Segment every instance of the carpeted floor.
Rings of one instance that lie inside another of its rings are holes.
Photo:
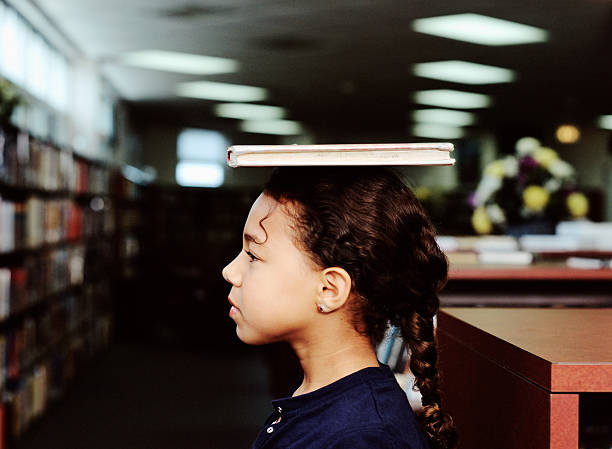
[[[33,424],[14,449],[232,449],[249,448],[265,418],[271,410],[268,374],[268,367],[262,353],[255,350],[237,355],[222,355],[147,344],[123,343],[114,345],[83,369],[62,400],[52,405],[45,416]]]

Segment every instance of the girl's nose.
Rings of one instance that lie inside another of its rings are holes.
[[[228,282],[234,286],[240,286],[240,277],[238,271],[236,267],[238,256],[233,261],[223,268],[222,273],[223,278]]]

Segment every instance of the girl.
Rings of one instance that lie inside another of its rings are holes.
[[[448,262],[434,240],[434,230],[415,197],[393,172],[377,167],[283,167],[275,170],[251,209],[244,228],[243,250],[223,271],[223,276],[232,286],[228,299],[231,304],[230,317],[235,321],[237,336],[247,344],[287,341],[298,356],[303,372],[303,381],[288,397],[273,401],[274,410],[254,443],[253,448],[369,448],[420,449],[455,448],[456,434],[450,417],[440,409],[433,319],[439,305],[437,294],[446,281]],[[375,349],[390,324],[398,326],[411,353],[410,368],[422,397],[423,408],[415,415],[389,367],[377,361]]]

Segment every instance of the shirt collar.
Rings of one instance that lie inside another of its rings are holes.
[[[334,400],[334,398],[351,388],[368,380],[382,380],[392,378],[394,379],[394,375],[388,365],[383,364],[379,362],[380,367],[367,367],[346,376],[330,384],[308,393],[293,397],[291,396],[297,389],[301,383],[301,381],[292,388],[288,397],[272,400],[272,406],[277,410],[285,411],[294,410],[305,407],[311,404],[319,406]]]

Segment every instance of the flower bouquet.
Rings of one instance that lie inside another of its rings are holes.
[[[511,228],[527,224],[541,222],[550,223],[550,227],[562,219],[586,217],[589,207],[588,200],[584,194],[575,189],[575,169],[560,157],[553,149],[542,146],[536,138],[525,137],[516,142],[516,153],[494,161],[486,166],[482,177],[475,191],[470,196],[468,200],[473,209],[472,224],[475,231],[480,234],[489,234],[495,232],[509,233]]]

